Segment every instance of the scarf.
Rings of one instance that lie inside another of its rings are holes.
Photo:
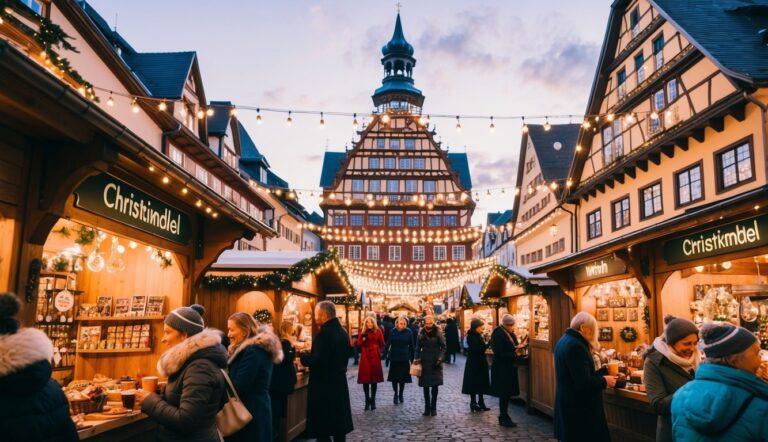
[[[695,348],[694,352],[690,358],[684,358],[675,353],[668,345],[663,338],[660,336],[653,341],[653,347],[669,360],[680,367],[685,371],[691,373],[697,370],[700,360],[699,350]]]

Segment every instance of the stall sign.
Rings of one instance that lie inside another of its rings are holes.
[[[611,255],[609,255],[587,263],[575,266],[573,274],[576,282],[581,282],[611,276],[623,274],[627,271],[625,263]]]
[[[662,255],[667,264],[672,264],[725,254],[757,247],[768,245],[768,214],[731,223],[690,235],[679,237],[666,242],[663,246]]]
[[[116,221],[180,244],[188,243],[191,233],[191,222],[189,216],[153,197],[107,174],[100,174],[86,179],[75,191],[75,206]]]

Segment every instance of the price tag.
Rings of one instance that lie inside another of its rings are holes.
[[[72,309],[74,305],[74,297],[71,292],[65,289],[55,295],[54,304],[55,308],[60,312],[64,312],[68,311]]]

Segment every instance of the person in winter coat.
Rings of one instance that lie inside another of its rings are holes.
[[[700,335],[706,359],[698,369],[694,380],[684,385],[675,393],[672,402],[673,437],[675,441],[768,441],[768,424],[765,419],[768,414],[768,383],[756,376],[761,363],[759,342],[753,333],[743,328],[727,323],[708,322],[701,327]]]
[[[470,408],[471,412],[480,411],[486,411],[490,410],[486,405],[484,401],[484,394],[488,394],[490,389],[489,376],[489,368],[485,352],[488,347],[482,336],[482,330],[485,324],[480,318],[473,318],[470,325],[470,328],[467,334],[468,350],[462,385],[462,394],[469,394],[471,399]]]
[[[435,322],[433,316],[426,316],[424,326],[419,332],[416,348],[416,357],[422,368],[422,374],[419,379],[419,386],[423,388],[425,407],[424,416],[435,416],[438,392],[438,387],[443,384],[443,369],[442,364],[446,346],[443,334]]]
[[[415,317],[411,317],[409,321],[409,327],[411,330],[413,335],[414,341],[414,348],[417,344],[417,342],[420,329],[419,323],[417,318]]]
[[[222,372],[227,366],[227,351],[221,344],[221,336],[218,330],[205,328],[203,318],[205,310],[201,305],[195,304],[188,307],[180,307],[170,312],[165,318],[162,342],[170,348],[159,358],[157,369],[160,375],[169,379],[163,395],[141,390],[137,392],[136,399],[141,405],[141,410],[159,424],[157,440],[165,442],[169,441],[220,442],[215,417],[226,401],[226,382]]]
[[[336,317],[335,305],[329,301],[321,301],[315,308],[315,322],[321,327],[314,339],[310,355],[301,354],[301,363],[310,368],[307,407],[307,435],[317,438],[319,442],[328,441],[332,437],[335,442],[344,441],[346,435],[353,430],[353,425],[346,372],[350,351],[349,336]]]
[[[668,315],[664,318],[665,326],[663,336],[657,337],[645,357],[644,368],[644,382],[646,386],[648,398],[657,415],[656,442],[673,442],[672,431],[671,408],[674,393],[681,387],[692,380],[700,360],[700,355],[697,348],[698,338],[698,329],[692,322],[685,319]]]
[[[240,399],[252,416],[251,422],[237,432],[225,438],[226,442],[269,442],[273,438],[271,400],[269,392],[274,364],[279,364],[283,359],[282,347],[277,337],[267,326],[259,325],[250,313],[238,312],[229,317],[227,327],[229,339],[231,343],[228,352],[229,377]]]
[[[499,425],[510,428],[516,427],[508,413],[509,398],[520,395],[517,368],[515,364],[518,342],[515,333],[515,320],[512,315],[506,314],[502,318],[501,324],[495,328],[491,335],[490,346],[493,352],[493,361],[491,367],[491,381],[490,390],[491,394],[499,398]]]
[[[394,394],[393,404],[403,403],[403,395],[405,384],[412,382],[410,371],[410,364],[413,360],[414,356],[414,342],[411,330],[407,326],[406,318],[402,316],[396,320],[395,327],[390,333],[389,338],[386,342],[384,350],[385,359],[390,362],[390,366],[388,374],[387,381],[391,382]]]
[[[295,361],[296,351],[292,341],[294,329],[292,322],[284,320],[278,330],[278,335],[282,347],[283,355],[283,360],[278,364],[274,364],[270,386],[270,392],[271,406],[273,421],[273,439],[277,440],[279,436],[281,421],[287,416],[287,398],[294,390],[297,380]]]
[[[449,316],[446,321],[444,332],[446,343],[446,362],[450,364],[455,362],[456,358],[456,354],[461,352],[461,344],[459,334],[459,330],[455,320]]]
[[[580,312],[574,316],[568,328],[555,346],[555,364],[556,384],[554,425],[556,439],[565,442],[598,442],[611,441],[602,400],[602,390],[615,387],[616,377],[607,376],[607,369],[596,370],[591,351],[598,348],[596,319],[588,313]]]
[[[360,348],[361,353],[359,365],[357,383],[363,385],[365,396],[365,410],[376,410],[376,402],[377,384],[384,381],[381,361],[383,348],[385,343],[383,335],[374,318],[369,316],[364,319],[363,328],[359,334],[357,343]]]
[[[79,440],[75,426],[70,417],[68,401],[57,382],[51,378],[52,369],[50,362],[54,353],[53,344],[43,331],[33,328],[20,328],[20,324],[15,318],[22,305],[14,293],[1,293],[0,298],[0,435],[0,439],[9,442],[74,442]]]

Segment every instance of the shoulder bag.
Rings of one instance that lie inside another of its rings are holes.
[[[226,403],[216,416],[216,425],[221,435],[227,437],[237,432],[246,426],[253,418],[251,414],[246,407],[241,401],[226,371],[222,369],[221,371],[228,385],[227,392],[228,399]]]

